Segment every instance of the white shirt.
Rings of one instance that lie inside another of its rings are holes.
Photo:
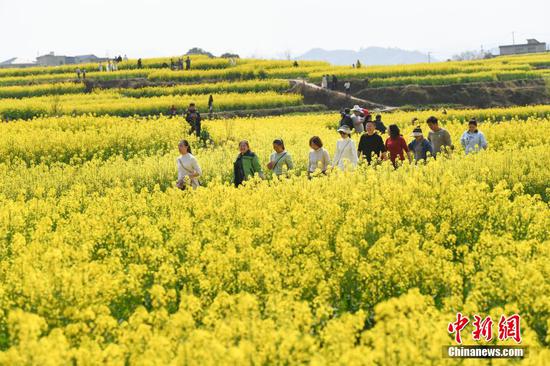
[[[351,118],[353,122],[354,128],[357,133],[363,133],[364,131],[364,127],[363,123],[365,119],[364,117],[356,115],[357,114],[353,114],[352,113]]]
[[[357,151],[354,140],[348,137],[337,141],[336,150],[334,157],[334,166],[338,166],[343,171],[345,167],[345,161],[348,161],[353,167],[357,166],[358,162],[358,158]]]
[[[330,157],[328,152],[324,148],[320,148],[317,150],[311,150],[309,154],[308,172],[312,173],[319,168],[324,172],[330,164]]]
[[[193,188],[197,188],[200,185],[197,177],[190,177],[193,173],[198,173],[200,177],[202,172],[197,160],[192,154],[188,153],[180,156],[177,160],[178,176],[178,180],[183,180],[186,176],[190,178],[190,181]]]

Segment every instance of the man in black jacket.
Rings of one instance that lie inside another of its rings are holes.
[[[196,108],[195,103],[190,103],[189,107],[185,113],[185,119],[189,124],[191,127],[190,133],[195,133],[197,137],[200,137],[201,129],[201,118],[200,114]]]
[[[386,148],[382,138],[376,131],[374,122],[368,121],[366,124],[366,132],[361,136],[360,141],[358,147],[358,155],[360,159],[363,155],[365,157],[369,165],[371,164],[373,154],[379,159],[385,159]]]

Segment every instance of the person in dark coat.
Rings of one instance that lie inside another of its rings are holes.
[[[186,70],[190,70],[191,68],[191,60],[189,56],[188,56],[185,61],[186,69]]]
[[[339,128],[345,125],[349,127],[352,131],[354,127],[353,121],[351,117],[351,112],[349,108],[345,108],[343,112],[341,112],[341,117],[342,117],[339,123]]]
[[[185,113],[185,119],[189,124],[191,127],[190,133],[195,133],[196,137],[200,137],[201,129],[201,118],[200,114],[196,108],[195,103],[190,103],[189,107]]]
[[[379,113],[378,115],[376,115],[375,123],[375,127],[377,131],[381,132],[382,134],[386,133],[386,127],[382,121],[381,116]]]

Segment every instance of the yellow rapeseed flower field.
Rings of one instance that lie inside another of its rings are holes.
[[[305,173],[311,135],[321,136],[331,156],[337,143],[337,113],[205,121],[203,125],[213,140],[206,144],[188,135],[188,124],[180,117],[129,118],[87,115],[37,118],[0,123],[0,365],[108,364],[113,365],[254,365],[258,364],[435,365],[470,364],[442,357],[442,348],[454,342],[446,327],[458,313],[492,315],[520,313],[523,342],[531,354],[520,365],[545,365],[550,357],[550,281],[549,142],[550,121],[548,105],[505,109],[402,112],[382,115],[386,125],[397,123],[408,142],[414,116],[427,135],[426,117],[436,115],[452,137],[456,150],[447,158],[429,159],[427,164],[405,164],[396,170],[387,162],[346,172],[335,171],[309,179]],[[237,189],[230,183],[239,140],[247,138],[265,168],[275,138],[282,138],[297,167],[284,178],[253,179]],[[200,189],[183,191],[175,189],[177,142],[187,137],[204,172]],[[488,150],[465,156],[458,140],[471,117],[477,117],[490,145]]]

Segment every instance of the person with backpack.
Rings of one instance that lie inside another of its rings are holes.
[[[265,178],[258,157],[250,150],[250,146],[248,140],[242,140],[239,144],[239,154],[236,159],[234,163],[234,183],[235,187],[239,186],[245,181],[254,176],[256,173],[263,179]]]
[[[177,165],[178,173],[178,179],[176,185],[179,189],[184,190],[189,184],[194,189],[198,188],[200,185],[198,178],[202,175],[202,171],[198,162],[196,158],[192,155],[191,148],[187,140],[181,140],[178,145],[178,148],[181,155],[176,161]]]
[[[291,155],[286,151],[284,143],[282,139],[275,139],[273,142],[273,146],[274,152],[271,154],[269,163],[267,164],[267,168],[272,171],[277,176],[281,176],[283,173],[283,168],[286,164],[287,170],[290,170],[294,168],[294,166]]]
[[[311,150],[309,154],[308,165],[308,176],[311,177],[311,174],[315,172],[317,169],[321,169],[321,172],[324,174],[331,163],[330,156],[327,150],[323,148],[323,143],[319,136],[314,136],[310,138],[309,143]]]
[[[347,126],[344,125],[338,129],[341,137],[337,142],[336,146],[336,150],[334,156],[334,166],[344,170],[347,162],[351,165],[352,169],[356,167],[358,163],[358,158],[357,151],[354,140],[351,139],[351,129]]]
[[[416,127],[412,132],[412,136],[414,140],[410,142],[408,146],[409,150],[413,153],[415,161],[423,160],[426,161],[428,151],[433,157],[434,153],[432,144],[428,140],[423,137],[422,131],[420,127]]]
[[[201,118],[200,114],[196,108],[195,103],[190,103],[190,104],[184,115],[185,119],[189,124],[191,127],[190,134],[195,133],[196,137],[200,137],[201,131]]]
[[[366,129],[365,133],[361,137],[358,146],[358,158],[365,157],[369,166],[371,164],[373,155],[378,159],[385,159],[386,149],[384,142],[382,138],[375,129],[375,125],[372,121],[368,121],[366,125]]]
[[[401,134],[398,126],[394,124],[389,126],[389,136],[386,140],[385,145],[386,150],[389,152],[390,160],[396,169],[398,165],[397,160],[398,158],[401,162],[405,160],[405,153],[411,162],[411,158],[408,146],[405,140]]]
[[[341,113],[341,119],[339,123],[339,128],[343,126],[345,126],[349,127],[350,130],[354,128],[354,124],[352,119],[351,116],[351,112],[349,108],[345,108]]]
[[[481,149],[487,149],[488,145],[484,135],[477,127],[477,119],[471,119],[468,126],[468,130],[464,132],[460,140],[466,154],[479,151]]]

